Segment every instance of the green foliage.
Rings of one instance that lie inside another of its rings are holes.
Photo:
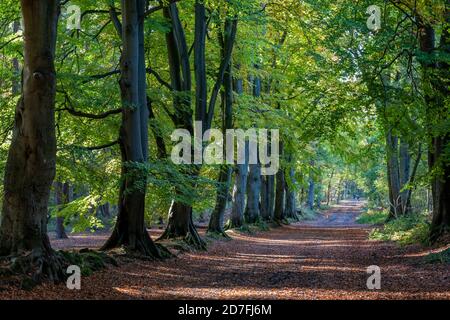
[[[302,207],[300,210],[300,214],[299,216],[300,220],[306,220],[304,221],[313,220],[316,218],[317,214],[317,212],[307,207]]]
[[[87,249],[83,249],[78,252],[72,251],[59,251],[60,254],[68,261],[70,265],[75,265],[80,267],[81,272],[82,276],[89,276],[95,271],[99,270],[104,269],[109,265],[118,266],[117,261],[112,257],[107,254],[102,252],[94,251]]]
[[[51,217],[65,217],[64,221],[66,225],[70,224],[72,227],[72,232],[83,232],[87,230],[95,231],[97,229],[103,228],[104,226],[101,220],[95,215],[98,207],[104,203],[99,196],[88,195],[75,200],[64,206],[55,206],[51,208]]]
[[[428,254],[425,258],[425,262],[433,264],[436,263],[450,264],[450,248],[448,248],[439,252],[433,253]]]
[[[428,237],[430,229],[429,217],[424,214],[414,214],[416,215],[403,216],[388,222],[384,226],[373,230],[370,235],[370,239],[388,241],[394,241],[404,245],[419,243],[428,244]]]
[[[378,225],[386,222],[388,218],[389,214],[388,210],[372,209],[370,209],[366,208],[364,212],[357,218],[356,222],[362,224]]]

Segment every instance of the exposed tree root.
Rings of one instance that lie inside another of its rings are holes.
[[[225,231],[232,229],[237,229],[242,227],[243,225],[243,223],[237,224],[232,221],[232,219],[230,219],[225,223],[224,228]]]
[[[80,267],[82,275],[87,276],[96,271],[106,268],[108,264],[118,266],[116,260],[105,253],[84,249],[78,252],[74,251],[56,251],[40,250],[35,250],[18,255],[14,255],[5,257],[0,257],[0,276],[4,283],[19,287],[25,290],[29,290],[45,281],[49,281],[54,283],[65,282],[68,276],[67,269],[71,264]]]
[[[232,238],[224,231],[209,231],[208,229],[206,236],[215,239],[220,239],[231,240]]]
[[[50,281],[55,283],[64,281],[66,278],[66,269],[69,264],[68,263],[61,254],[50,249],[38,248],[31,251],[0,258],[0,275],[6,276],[10,276],[12,281],[18,283],[22,289],[30,289],[36,285],[41,283],[44,281]]]
[[[81,270],[82,275],[86,276],[90,275],[94,272],[103,269],[107,268],[107,264],[108,265],[118,266],[116,259],[109,255],[104,252],[99,251],[95,251],[88,249],[83,249],[78,252],[74,251],[60,251],[59,253],[63,255],[66,260],[72,265],[77,265]]]
[[[116,229],[108,240],[105,244],[100,250],[103,251],[115,251],[116,253],[120,251],[122,253],[119,255],[126,255],[133,258],[148,260],[160,260],[173,257],[173,255],[168,249],[161,245],[153,242],[150,237],[147,233],[142,233],[141,237],[135,237],[131,242],[127,234],[119,234]]]
[[[207,245],[205,241],[201,238],[196,229],[191,218],[188,228],[188,232],[183,232],[174,227],[169,224],[164,232],[156,241],[169,240],[184,241],[186,245],[190,247],[194,250],[203,251],[207,251]]]

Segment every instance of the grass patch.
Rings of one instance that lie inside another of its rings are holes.
[[[298,216],[301,222],[302,221],[309,220],[313,220],[316,218],[317,214],[317,212],[306,207],[301,207],[300,212],[300,213]]]
[[[387,210],[366,209],[364,213],[363,213],[357,218],[356,222],[360,224],[367,224],[374,225],[383,224],[387,219],[389,214]]]
[[[428,216],[424,214],[417,214],[400,217],[387,223],[382,227],[374,229],[370,234],[370,239],[388,241],[394,241],[404,245],[419,243],[429,245],[429,241],[428,238],[430,230],[430,225]]]

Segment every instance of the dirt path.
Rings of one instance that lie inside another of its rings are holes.
[[[422,256],[428,252],[418,246],[400,247],[396,244],[370,241],[366,240],[370,228],[354,223],[361,206],[357,203],[345,203],[341,206],[332,208],[325,214],[314,221],[300,223],[253,235],[231,232],[232,241],[216,241],[210,244],[208,252],[184,254],[165,262],[132,262],[97,273],[82,280],[82,291],[70,291],[63,286],[46,285],[36,288],[32,292],[10,291],[0,292],[0,298],[101,299],[314,299],[402,299],[407,298],[450,299],[450,268],[446,265],[427,265],[422,263]],[[366,268],[371,265],[378,265],[382,271],[381,290],[371,291],[366,288],[367,277]],[[68,243],[84,244],[82,239],[72,239]],[[101,245],[104,235],[95,240]],[[57,247],[63,243],[54,242]]]

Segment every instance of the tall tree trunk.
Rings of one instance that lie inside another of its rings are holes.
[[[388,128],[386,135],[387,162],[388,176],[388,182],[390,198],[390,210],[389,219],[397,218],[399,216],[403,214],[401,197],[400,190],[401,190],[400,177],[399,163],[398,154],[398,138],[392,134],[392,130]]]
[[[331,173],[331,174],[327,188],[327,207],[330,203],[331,199],[332,180],[334,176],[334,171],[335,173],[334,168]]]
[[[275,194],[275,175],[262,175],[261,178],[261,218],[265,221],[269,221],[273,220],[274,216]],[[269,140],[267,143],[268,152],[271,153],[271,145]],[[269,135],[270,138],[270,132]]]
[[[431,186],[432,192],[433,216],[430,237],[431,241],[436,241],[441,235],[450,230],[450,163],[448,160],[448,148],[450,144],[450,130],[441,124],[448,122],[448,107],[444,100],[449,96],[450,77],[449,72],[450,67],[448,63],[443,61],[439,62],[429,56],[437,49],[441,51],[441,55],[450,55],[450,34],[449,30],[450,20],[450,14],[448,0],[444,10],[446,18],[445,25],[443,29],[440,42],[440,46],[436,49],[435,33],[432,25],[423,25],[419,33],[420,39],[420,48],[425,57],[419,60],[422,65],[424,75],[423,78],[426,91],[425,99],[427,107],[426,112],[427,120],[427,127],[429,139],[428,165],[432,178]]]
[[[223,228],[223,224],[227,201],[228,199],[228,195],[231,179],[231,167],[226,165],[222,165],[220,169],[219,177],[218,181],[219,185],[217,191],[216,204],[209,221],[208,230],[206,230],[210,233],[216,233],[226,235]]]
[[[315,183],[313,177],[313,173],[310,169],[308,186],[307,203],[307,207],[311,210],[315,209],[314,208],[315,190]],[[315,161],[311,161],[311,167],[314,167],[315,163]]]
[[[248,163],[236,165],[235,172],[235,181],[233,191],[233,198],[231,215],[230,220],[230,228],[237,228],[242,226],[244,221],[245,199],[247,182],[248,170]]]
[[[284,206],[285,202],[285,174],[284,169],[285,168],[281,167],[276,174],[276,187],[275,198],[274,219],[276,222],[280,222],[284,220],[285,216],[285,210]],[[283,143],[284,142],[280,141],[279,152],[281,158],[283,155]]]
[[[234,228],[238,228],[242,226],[244,222],[245,201],[248,171],[248,144],[246,141],[245,146],[245,151],[246,151],[244,164],[236,164],[234,172],[235,174],[233,191],[232,198],[232,208],[229,226],[227,227]],[[236,79],[234,87],[235,87],[235,92],[239,95],[243,93],[243,79]]]
[[[23,267],[22,272],[33,274],[33,279],[37,281],[46,278],[57,281],[65,278],[60,258],[52,249],[47,234],[47,214],[50,191],[55,174],[56,158],[56,146],[54,109],[56,89],[56,75],[54,65],[55,50],[59,12],[59,0],[22,0],[21,5],[24,24],[24,60],[22,90],[22,96],[16,108],[15,120],[12,140],[6,165],[4,181],[4,194],[0,232],[0,256],[19,256],[12,263]]]
[[[194,132],[193,121],[193,114],[191,108],[191,75],[189,57],[184,31],[180,20],[176,3],[173,3],[163,9],[164,16],[170,20],[171,24],[171,30],[166,35],[166,40],[171,78],[171,82],[174,92],[173,103],[175,112],[171,117],[176,127],[187,129],[192,136]],[[199,235],[194,225],[192,217],[192,206],[175,199],[173,199],[168,214],[168,223],[163,235],[157,240],[180,238],[197,249],[203,250],[206,249],[206,244]],[[196,179],[200,169],[196,167],[191,171],[192,180]],[[183,191],[176,190],[177,194]],[[206,20],[204,20],[205,26],[206,33]]]
[[[265,221],[270,221],[273,219],[274,213],[275,188],[275,175],[266,175],[261,177],[261,218]]]
[[[261,183],[261,169],[260,164],[249,164],[249,171],[247,185],[247,203],[245,213],[245,221],[248,223],[254,223],[258,221],[260,216],[260,205]]]
[[[410,194],[409,189],[407,186],[409,182],[410,178],[410,166],[411,160],[408,143],[403,139],[400,141],[399,154],[399,170],[400,182],[401,194],[400,192],[402,212],[404,214],[409,214],[411,210],[408,202],[409,194]]]
[[[225,164],[221,166],[219,177],[219,186],[217,191],[216,204],[215,208],[211,216],[208,228],[208,232],[218,233],[226,236],[223,229],[223,223],[231,181],[232,167]],[[232,129],[233,125],[232,109],[233,105],[233,86],[232,65],[230,61],[228,65],[223,81],[222,108],[223,112],[223,133],[225,134],[227,129]],[[229,18],[225,21],[225,35],[222,44],[222,59],[226,59],[225,54],[225,48],[230,40],[231,22]],[[226,152],[226,147],[224,144],[224,155]]]
[[[123,48],[121,66],[121,77],[120,84],[123,108],[120,135],[120,143],[122,159],[121,180],[121,185],[119,193],[119,211],[116,224],[112,234],[101,250],[107,250],[122,246],[131,253],[136,253],[153,258],[161,258],[168,252],[163,252],[154,244],[147,231],[145,224],[145,199],[147,180],[145,171],[141,167],[148,161],[148,112],[146,96],[146,78],[144,38],[145,0],[122,0],[122,17],[123,21],[122,36]]]
[[[311,210],[313,210],[314,206],[315,184],[313,179],[311,177],[309,180],[308,192],[307,201],[307,207]]]
[[[289,169],[289,181],[285,183],[286,204],[285,209],[285,216],[288,218],[295,219],[293,220],[298,220],[296,203],[296,194],[294,186],[295,186],[295,171],[293,167],[292,167],[290,168]]]

